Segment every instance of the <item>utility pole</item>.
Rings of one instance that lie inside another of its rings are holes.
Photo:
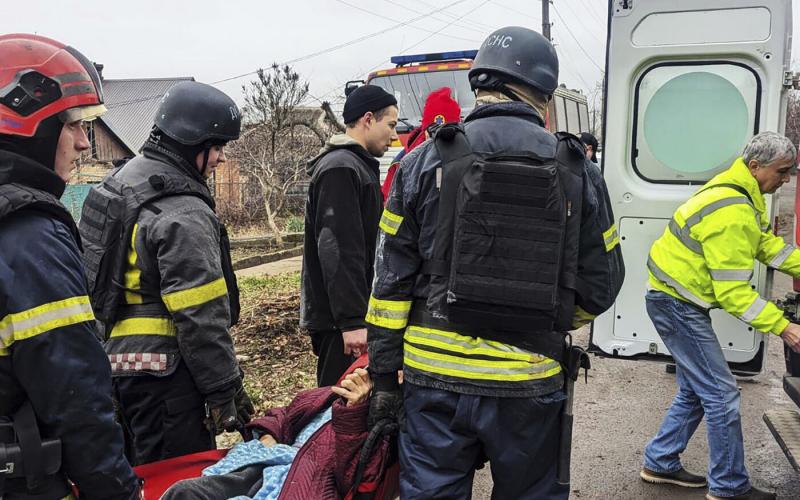
[[[552,42],[551,31],[551,26],[549,16],[549,8],[550,0],[541,0],[542,10],[542,35],[550,41]]]

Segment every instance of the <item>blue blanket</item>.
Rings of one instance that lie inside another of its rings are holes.
[[[264,446],[258,439],[236,444],[224,458],[215,464],[204,469],[202,475],[207,476],[226,474],[250,465],[261,464],[266,466],[263,470],[263,485],[251,500],[275,500],[279,495],[292,463],[298,451],[314,433],[332,418],[332,410],[329,408],[317,416],[304,427],[292,445],[279,444],[269,447]],[[238,496],[228,500],[250,500],[247,496]]]

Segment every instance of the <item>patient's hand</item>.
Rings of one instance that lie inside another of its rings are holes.
[[[372,384],[368,371],[362,368],[357,368],[354,372],[346,376],[342,381],[341,386],[335,386],[331,388],[333,392],[341,396],[347,400],[347,406],[352,406],[364,402],[367,398],[372,388]]]
[[[270,447],[274,446],[278,444],[274,437],[269,434],[265,434],[259,438],[259,440],[264,446],[269,447]]]

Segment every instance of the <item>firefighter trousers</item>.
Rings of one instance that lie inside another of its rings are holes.
[[[114,379],[114,392],[117,400],[120,420],[125,433],[128,459],[134,466],[216,448],[214,437],[205,426],[205,399],[198,390],[185,364],[181,361],[173,374],[163,377],[150,376],[120,377]]]
[[[471,499],[474,472],[487,458],[490,464],[493,481],[492,499],[560,500],[569,498],[569,487],[557,485],[557,462],[559,442],[560,415],[565,397],[562,391],[540,397],[510,398],[468,395],[405,383],[404,388],[405,425],[399,436],[399,451],[401,468],[400,483],[401,496],[404,500],[423,499]]]

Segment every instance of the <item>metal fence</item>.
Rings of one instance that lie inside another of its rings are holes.
[[[93,184],[68,184],[61,198],[62,202],[70,212],[75,220],[79,221],[83,204]]]

